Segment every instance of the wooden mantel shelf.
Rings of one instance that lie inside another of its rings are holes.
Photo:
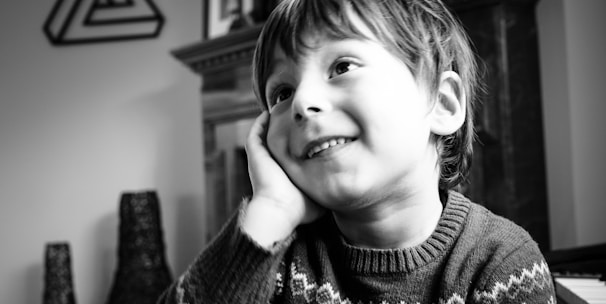
[[[172,51],[172,54],[194,72],[202,77],[203,114],[204,124],[208,127],[221,123],[255,116],[260,112],[252,89],[251,74],[251,64],[257,38],[263,25],[257,25],[252,27],[233,32],[217,38],[188,45]]]
[[[182,47],[172,51],[173,55],[182,62],[190,67],[195,73],[202,74],[211,73],[218,70],[220,71],[228,69],[236,65],[240,65],[244,62],[250,62],[255,46],[257,38],[261,31],[262,25],[256,25],[256,26],[240,30],[214,39],[203,41]]]

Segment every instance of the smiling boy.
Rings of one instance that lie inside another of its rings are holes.
[[[472,110],[474,91],[477,83],[474,57],[465,33],[440,1],[398,0],[371,1],[341,0],[285,0],[277,7],[262,31],[254,58],[254,79],[255,91],[264,109],[251,129],[246,148],[253,195],[179,280],[161,298],[160,303],[439,303],[555,303],[549,270],[536,244],[522,228],[474,203],[452,189],[464,179],[469,167],[473,130]]]

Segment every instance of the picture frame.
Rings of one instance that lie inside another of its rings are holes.
[[[204,6],[203,39],[207,40],[216,38],[227,34],[231,32],[247,28],[262,23],[266,20],[273,9],[282,0],[204,0]]]

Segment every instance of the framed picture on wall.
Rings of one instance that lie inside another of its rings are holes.
[[[281,0],[204,0],[204,20],[203,39],[213,39],[227,34],[228,33],[256,25],[264,22],[267,18],[273,9]]]

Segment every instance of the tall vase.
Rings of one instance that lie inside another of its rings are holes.
[[[118,249],[118,265],[107,303],[112,304],[154,304],[162,292],[170,285],[172,278],[165,257],[165,248],[160,218],[159,200],[157,194],[152,191],[133,193],[123,193],[120,202],[119,238]]]
[[[44,281],[43,304],[75,304],[75,297],[72,280],[71,261],[69,244],[65,242],[58,242],[56,243],[50,243],[46,244],[45,255],[45,268]]]

